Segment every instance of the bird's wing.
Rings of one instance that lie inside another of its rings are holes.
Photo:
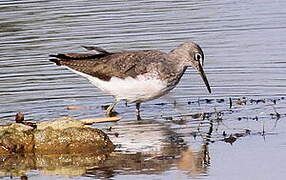
[[[101,47],[91,46],[82,46],[83,48],[89,51],[94,54],[109,54],[109,52],[108,52],[102,48]]]
[[[147,73],[148,69],[148,64],[156,62],[156,60],[159,60],[163,53],[157,51],[148,51],[126,51],[117,53],[99,54],[80,54],[74,53],[64,54],[50,55],[55,58],[49,60],[54,62],[58,65],[66,66],[72,69],[101,79],[107,81],[111,79],[111,77],[125,78],[129,76],[134,78],[141,74]]]

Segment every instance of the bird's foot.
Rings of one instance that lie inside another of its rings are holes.
[[[112,117],[112,111],[106,111],[105,114],[107,117]]]
[[[111,110],[106,110],[105,115],[108,117],[113,117],[118,115],[118,112]]]
[[[142,120],[140,114],[136,115],[137,119],[138,120]]]
[[[118,102],[119,101],[115,101],[114,103],[108,106],[105,113],[107,117],[112,117],[117,115],[118,113],[114,111],[113,110],[116,105]]]

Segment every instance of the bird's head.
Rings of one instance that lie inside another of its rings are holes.
[[[179,61],[178,63],[182,66],[180,67],[188,67],[190,66],[197,70],[198,74],[199,73],[203,80],[209,92],[210,93],[211,93],[211,89],[209,84],[205,73],[203,69],[204,61],[204,54],[202,50],[199,45],[193,42],[187,42],[182,44],[175,49],[170,52],[170,56],[171,55]]]

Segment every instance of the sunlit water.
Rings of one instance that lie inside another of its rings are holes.
[[[270,1],[199,0],[191,1],[123,1],[119,0],[107,1],[92,1],[76,0],[72,1],[30,0],[24,1],[0,1],[0,116],[1,124],[11,122],[17,112],[24,112],[26,120],[43,121],[66,115],[82,118],[104,116],[101,106],[112,103],[112,98],[94,87],[85,79],[48,61],[49,54],[74,51],[83,52],[81,45],[95,45],[111,51],[149,49],[171,50],[183,42],[190,40],[197,42],[203,48],[205,55],[205,68],[213,93],[209,95],[200,78],[193,69],[188,70],[177,87],[168,95],[159,99],[144,103],[142,107],[142,122],[135,121],[135,105],[121,103],[115,108],[123,120],[115,124],[107,124],[98,126],[106,131],[111,125],[120,136],[114,137],[113,131],[109,133],[115,144],[119,144],[117,151],[123,152],[122,156],[138,152],[145,154],[170,154],[171,138],[175,138],[177,151],[171,153],[175,160],[157,160],[161,168],[146,165],[145,169],[131,166],[119,167],[107,162],[107,169],[91,170],[78,174],[77,178],[100,178],[107,177],[117,179],[180,179],[195,178],[218,179],[281,179],[286,176],[285,167],[286,143],[285,139],[286,75],[286,2],[282,0]],[[251,130],[251,134],[239,139],[232,145],[219,140],[224,138],[223,131],[227,134],[245,132],[246,128]],[[216,117],[206,121],[201,118],[192,118],[189,114],[223,111],[222,121],[213,121]],[[59,174],[47,174],[36,171],[27,171],[27,177],[51,177],[64,178]],[[204,165],[195,168],[190,164],[203,161],[193,160],[202,156],[202,152],[208,152],[209,161],[204,160]],[[83,110],[67,110],[66,106],[84,106],[89,108]],[[237,98],[247,98],[247,105],[235,104]],[[265,103],[250,103],[249,99],[266,99]],[[224,102],[205,102],[204,98],[213,99],[224,99]],[[271,116],[276,110],[281,115],[280,119]],[[233,108],[229,109],[229,96],[233,99]],[[177,146],[184,139],[184,149]],[[151,157],[142,155],[145,160]]]

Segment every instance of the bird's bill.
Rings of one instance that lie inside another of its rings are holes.
[[[211,89],[208,81],[205,73],[203,69],[203,68],[199,62],[198,68],[197,66],[197,70],[202,78],[209,92],[210,93],[211,93]]]

